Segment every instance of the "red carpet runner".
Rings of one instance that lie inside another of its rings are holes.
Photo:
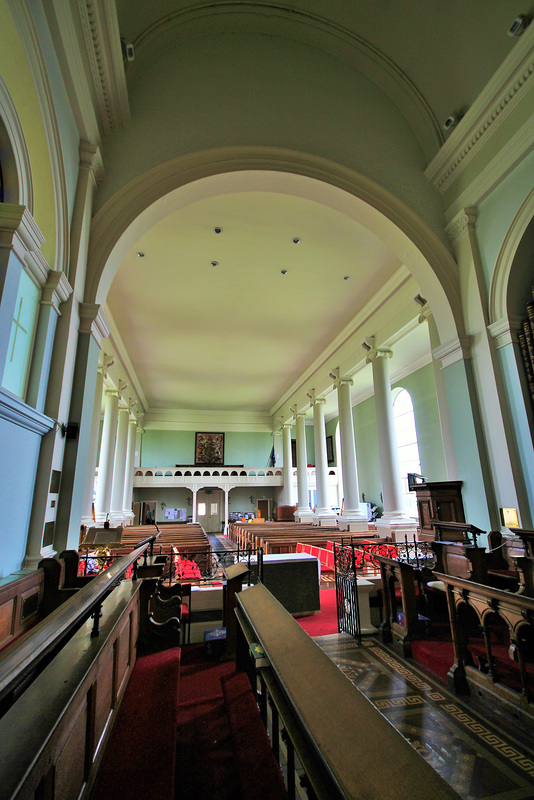
[[[297,621],[308,634],[313,637],[331,634],[338,633],[336,594],[335,588],[330,589],[324,589],[320,591],[320,596],[321,612],[314,614],[296,618]]]

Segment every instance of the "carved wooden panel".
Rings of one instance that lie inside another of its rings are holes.
[[[87,726],[87,704],[83,703],[71,729],[68,734],[65,744],[57,759],[55,766],[55,783],[54,800],[70,800],[78,796],[84,781]]]
[[[105,729],[113,702],[113,650],[109,649],[97,678],[96,689],[95,720],[95,741],[97,750],[102,735]]]
[[[128,679],[130,659],[130,637],[131,617],[129,616],[126,620],[117,638],[116,645],[116,697],[121,695],[125,683]]]
[[[0,647],[6,643],[13,634],[14,614],[16,598],[11,598],[0,604]]]

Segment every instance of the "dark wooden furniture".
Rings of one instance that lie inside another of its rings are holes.
[[[291,768],[296,753],[300,760],[313,796],[320,800],[340,800],[344,798],[379,798],[389,800],[408,797],[414,800],[458,798],[456,793],[394,728],[389,722],[345,676],[262,584],[257,584],[238,594],[236,658],[238,669],[256,670],[248,646],[255,642],[264,650],[268,665],[257,668],[263,687],[269,696],[277,730],[284,728],[288,766],[288,789],[291,797],[294,774]]]
[[[424,540],[436,539],[435,531],[431,523],[432,519],[464,523],[465,518],[461,493],[462,481],[427,481],[420,484],[413,484],[410,490],[415,491],[420,525],[420,538]]]
[[[37,570],[30,573],[21,572],[9,577],[0,580],[0,649],[5,646],[20,634],[36,623],[40,616],[43,590],[43,582],[44,572]]]
[[[133,562],[144,553],[144,546],[121,559],[79,591],[0,655],[0,697],[6,710],[0,721],[0,740],[3,744],[0,762],[0,781],[2,798],[45,797],[51,800],[83,800],[89,796],[99,763],[136,658],[135,646],[139,627],[139,597],[140,581],[118,581]]]
[[[224,593],[223,624],[226,629],[226,650],[227,654],[232,654],[235,652],[236,630],[236,625],[235,610],[237,603],[237,594],[242,591],[243,581],[250,571],[244,563],[239,562],[223,570],[226,581]]]

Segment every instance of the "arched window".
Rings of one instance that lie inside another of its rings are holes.
[[[401,389],[395,398],[393,404],[393,409],[400,467],[400,472],[406,507],[411,514],[417,516],[417,510],[415,493],[408,491],[407,473],[414,473],[421,474],[421,467],[412,399],[407,390]]]

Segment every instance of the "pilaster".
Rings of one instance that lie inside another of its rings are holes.
[[[306,523],[312,521],[312,512],[309,505],[308,492],[307,469],[307,453],[305,433],[305,424],[306,414],[297,412],[296,406],[291,409],[295,415],[296,425],[297,468],[298,506],[294,516],[296,522]]]
[[[338,404],[341,456],[343,475],[343,486],[344,506],[342,514],[337,515],[339,529],[354,532],[368,530],[368,520],[361,510],[359,504],[359,488],[357,470],[356,453],[350,389],[353,384],[352,379],[335,376],[334,386],[338,393]]]

